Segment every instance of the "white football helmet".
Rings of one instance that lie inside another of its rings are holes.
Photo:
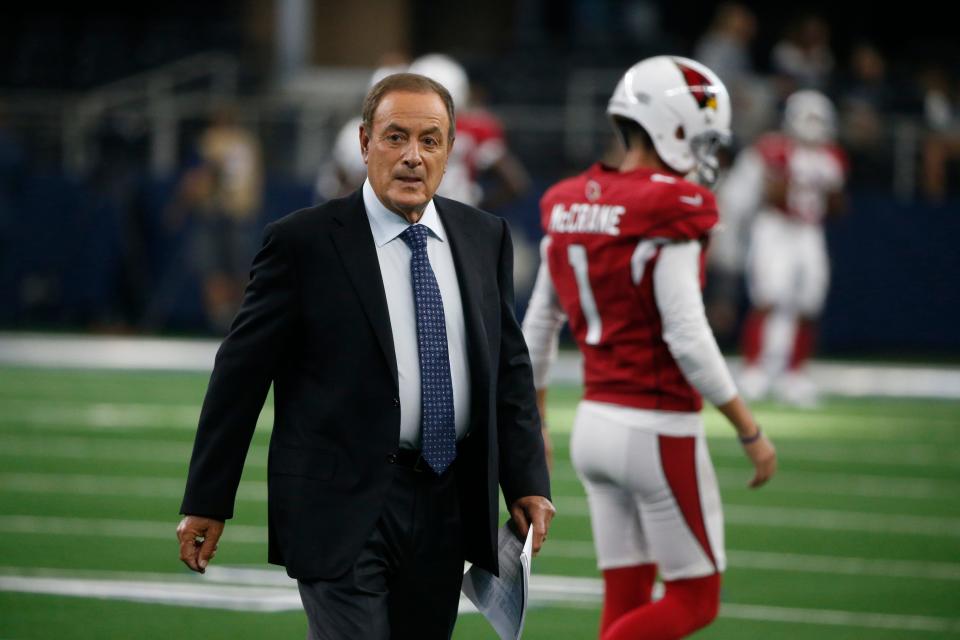
[[[608,104],[607,113],[610,117],[619,116],[637,123],[648,133],[660,158],[670,168],[709,186],[715,182],[718,170],[717,152],[719,147],[730,143],[731,103],[726,87],[712,71],[700,63],[684,57],[663,55],[645,59],[632,66],[620,80]]]
[[[833,141],[836,135],[836,112],[833,104],[828,97],[818,91],[812,90],[801,90],[795,92],[788,97],[785,104],[783,123],[784,130],[787,134],[801,142],[812,145],[826,144]]]
[[[349,184],[358,186],[362,184],[367,174],[367,168],[360,149],[359,138],[359,129],[362,124],[362,118],[356,117],[344,124],[337,135],[332,152],[332,158],[336,167],[340,169]]]
[[[455,108],[459,110],[465,108],[469,95],[469,80],[466,72],[460,64],[450,57],[443,54],[435,53],[422,56],[413,61],[407,71],[425,76],[443,85],[448,91],[453,99]]]

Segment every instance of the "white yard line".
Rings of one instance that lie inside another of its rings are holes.
[[[160,498],[181,497],[185,478],[165,476],[132,476],[85,474],[63,474],[52,472],[0,473],[0,491],[25,493]],[[861,497],[895,500],[904,498],[955,501],[960,491],[960,483],[924,479],[861,477],[840,474],[785,472],[768,491],[775,493]],[[184,465],[189,459],[189,449],[178,455],[163,456],[162,450],[151,455],[147,449],[138,449],[138,456],[94,456],[82,449],[67,451],[67,458],[91,462],[103,459],[130,462],[149,462]],[[743,489],[750,474],[744,469],[732,470],[718,469],[718,478],[721,489]],[[239,499],[253,501],[267,501],[267,487],[265,481],[245,480],[240,483]],[[246,466],[250,468],[265,468],[267,463],[266,449],[249,456]],[[3,451],[3,442],[0,438],[0,457],[21,457],[28,454],[15,446]],[[577,479],[573,473],[563,474],[556,466],[552,475],[554,482]],[[49,450],[41,453],[44,458],[52,457]],[[582,511],[582,505],[576,505],[575,510]],[[576,497],[563,498],[572,502]]]
[[[215,340],[189,340],[16,333],[0,333],[0,365],[93,369],[210,372],[219,343]],[[935,367],[828,362],[817,361],[810,365],[810,375],[826,393],[853,397],[870,396],[925,397],[960,398],[960,369],[948,367]],[[573,384],[583,382],[579,353],[564,350],[552,370],[552,381]],[[739,365],[739,358],[728,358],[735,370]]]
[[[0,532],[14,534],[89,536],[108,538],[130,538],[167,540],[174,544],[176,539],[175,530],[177,522],[173,520],[166,522],[131,520],[13,515],[0,515]],[[229,540],[238,543],[246,543],[265,544],[267,540],[267,526],[229,524]]]
[[[895,560],[876,558],[850,557],[739,550],[727,550],[728,565],[732,568],[821,574],[830,575],[872,576],[891,578],[905,578],[954,582],[960,581],[960,563],[950,562]],[[594,546],[592,541],[551,540],[545,553],[549,556],[576,559],[595,560]]]
[[[0,435],[0,457],[28,457],[91,460],[111,460],[184,464],[189,461],[192,449],[192,442],[176,442],[158,439],[135,439],[71,436],[49,436],[45,434],[27,435]],[[267,445],[250,445],[245,466],[265,467],[267,462]]]
[[[252,611],[293,611],[301,608],[299,596],[294,582],[278,572],[273,572],[267,585],[250,583],[267,571],[243,570],[249,576],[247,580],[240,579],[232,584],[222,584],[222,579],[229,577],[229,569],[218,579],[197,578],[173,582],[165,579],[157,581],[118,579],[96,579],[49,575],[41,576],[0,575],[0,591],[9,591],[79,597],[91,597],[182,606]],[[935,616],[904,615],[820,609],[781,607],[723,602],[720,613],[721,617],[761,621],[921,632],[960,633],[960,620]],[[541,575],[534,574],[530,587],[530,602],[533,607],[579,605],[596,607],[602,599],[602,583],[599,579]],[[475,611],[462,596],[460,608],[462,614]]]
[[[822,509],[735,505],[728,504],[724,507],[726,524],[779,528],[783,527],[830,531],[854,531],[881,534],[896,534],[951,538],[960,538],[960,518],[921,516],[909,514],[881,514]],[[108,520],[30,516],[1,515],[0,520],[0,532],[84,534],[93,530],[98,535],[109,535],[113,532],[122,537],[138,537],[141,531],[148,537],[153,528],[169,526],[164,523],[130,520]],[[590,517],[585,497],[578,496],[554,496],[554,503],[562,517]],[[256,500],[262,489],[252,487],[251,494]],[[232,529],[253,528],[246,525],[231,525]],[[178,496],[170,489],[172,498]],[[264,531],[266,527],[255,527]],[[120,531],[131,531],[127,535]],[[117,529],[111,529],[116,522]],[[51,522],[49,526],[42,523]]]
[[[182,498],[185,486],[185,478],[71,474],[16,473],[0,473],[0,491],[13,492],[70,495],[119,496],[147,498]],[[237,498],[244,500],[263,502],[267,502],[267,483],[263,481],[246,480],[241,483]],[[180,461],[185,463],[188,458],[184,458]]]
[[[200,409],[199,404],[124,403],[74,401],[70,402],[56,402],[5,398],[0,413],[0,424],[20,424],[33,428],[71,429],[78,432],[90,429],[123,431],[132,430],[168,429],[196,430]],[[257,423],[269,430],[273,420],[273,406],[265,405]]]
[[[788,460],[797,460],[821,462],[834,462],[904,466],[960,465],[960,449],[956,445],[952,446],[904,444],[895,444],[885,447],[874,447],[859,442],[843,445],[832,443],[806,442],[800,443],[788,438],[777,442],[778,456]],[[711,445],[711,453],[716,458],[734,457],[738,459],[743,459],[743,452],[735,447]],[[957,441],[960,442],[960,423],[951,425],[957,432]],[[903,432],[908,432],[910,428],[903,423]]]
[[[724,519],[727,524],[744,525],[759,527],[788,527],[821,530],[906,534],[951,538],[960,537],[960,518],[929,516],[920,516],[908,514],[880,514],[823,509],[758,506],[727,504],[724,508]],[[553,501],[562,517],[589,517],[589,511],[585,498],[578,496],[554,496]]]
[[[0,333],[0,364],[44,367],[127,370],[134,369],[168,371],[211,371],[219,341],[202,339],[195,340],[107,337],[76,335],[47,335],[23,333]]]
[[[859,575],[933,579],[960,582],[960,564],[953,562],[914,561],[763,552],[747,550],[730,550],[727,555],[733,567],[828,574]],[[175,522],[4,515],[0,519],[0,533],[40,535],[63,535],[174,540]],[[590,559],[594,557],[593,544],[588,541],[552,540],[549,546],[549,556]],[[228,524],[224,542],[261,544],[266,542],[267,528],[263,526]]]
[[[836,496],[872,497],[898,499],[902,498],[956,501],[960,495],[960,481],[955,480],[905,476],[882,476],[866,474],[840,474],[829,471],[797,471],[789,469],[780,472],[763,491],[777,493],[798,493],[806,495],[820,494]],[[732,465],[715,464],[719,483],[722,489],[744,489],[752,473],[748,460],[744,459]],[[551,474],[551,480],[555,483],[580,482],[571,466],[555,462]]]
[[[168,439],[148,438],[140,439],[70,436],[51,436],[42,432],[21,434],[0,434],[0,456],[18,455],[86,459],[93,458],[147,460],[178,463],[188,460],[192,447],[191,441],[172,442]],[[943,447],[914,445],[897,447],[865,449],[824,445],[797,446],[791,442],[780,447],[780,457],[784,460],[826,461],[850,463],[868,462],[873,464],[899,466],[908,465],[917,467],[960,465],[960,449],[956,445]],[[902,476],[881,476],[865,474],[834,474],[827,471],[787,471],[794,477],[834,477],[838,479],[837,488],[842,491],[847,478],[852,482],[880,487],[888,480],[891,484],[918,483],[906,497],[923,497],[922,484],[952,482],[960,487],[960,476],[957,480]],[[712,444],[711,449],[718,469],[738,470],[748,464],[741,451]],[[252,445],[247,463],[265,464],[267,447],[263,445]],[[557,461],[554,476],[561,480],[572,480],[576,477],[569,463]],[[129,405],[116,405],[111,409],[116,415],[142,413],[148,410],[143,405],[133,405],[129,413],[124,407]],[[269,433],[272,411],[267,407],[261,415],[258,431]],[[137,427],[135,422],[120,423],[114,417],[108,421],[97,420],[99,425],[112,424],[114,428]],[[159,416],[142,423],[158,427],[174,426]],[[84,413],[81,407],[57,409],[75,417]],[[48,426],[66,426],[70,423],[48,423]],[[4,413],[0,409],[0,421]]]

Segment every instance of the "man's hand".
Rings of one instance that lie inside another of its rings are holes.
[[[177,526],[177,535],[180,545],[180,559],[192,570],[203,574],[209,562],[213,559],[217,549],[217,545],[224,528],[224,521],[198,516],[186,515]]]
[[[541,496],[527,496],[517,499],[510,507],[510,512],[520,537],[522,540],[526,538],[529,526],[533,525],[533,536],[532,543],[534,555],[538,553],[547,537],[547,533],[551,522],[556,512],[554,505],[547,499]]]
[[[775,449],[771,441],[767,438],[765,434],[760,434],[760,436],[756,441],[743,445],[744,452],[749,457],[755,468],[755,475],[748,485],[751,488],[758,488],[767,482],[775,473],[777,466],[777,457]]]

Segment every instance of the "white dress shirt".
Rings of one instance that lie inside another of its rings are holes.
[[[386,297],[397,363],[401,417],[400,447],[419,449],[421,440],[421,386],[415,305],[410,268],[411,251],[399,236],[410,224],[406,219],[386,208],[378,198],[368,180],[363,184],[363,199],[376,249]],[[418,223],[428,228],[427,254],[438,283],[443,303],[453,392],[456,432],[458,440],[464,436],[469,426],[470,386],[463,307],[453,257],[445,231],[432,199]]]

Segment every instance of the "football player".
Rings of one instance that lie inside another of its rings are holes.
[[[848,166],[844,152],[835,144],[836,116],[832,103],[825,95],[813,90],[801,90],[790,95],[785,104],[782,132],[765,134],[739,156],[722,189],[738,196],[727,201],[739,200],[747,213],[728,212],[734,217],[747,217],[754,212],[747,262],[747,285],[752,307],[744,325],[742,344],[745,366],[739,383],[746,397],[757,400],[772,390],[779,399],[798,406],[811,406],[817,403],[817,392],[804,369],[814,345],[816,321],[823,307],[829,283],[829,265],[823,229],[824,219],[844,209],[843,189]]]
[[[438,194],[472,205],[492,209],[522,194],[529,186],[529,178],[523,166],[508,150],[501,122],[490,112],[470,106],[471,88],[467,73],[457,61],[443,54],[433,53],[416,58],[409,68],[409,72],[424,75],[442,84],[450,93],[456,108],[456,132],[455,141]],[[484,173],[495,177],[496,193],[485,193],[480,184],[479,179]]]
[[[541,413],[545,407],[547,376],[563,321],[567,321],[583,357],[585,392],[575,418],[571,443],[571,460],[587,492],[597,558],[606,586],[599,634],[604,640],[680,638],[712,622],[719,608],[720,577],[725,567],[722,513],[716,478],[707,449],[701,412],[703,395],[731,422],[755,471],[749,486],[757,488],[769,480],[776,468],[776,452],[738,393],[706,320],[701,293],[705,251],[711,230],[719,220],[713,194],[707,187],[717,176],[716,149],[728,138],[731,114],[728,93],[716,75],[697,61],[673,56],[658,56],[638,62],[624,74],[609,102],[608,113],[626,151],[619,167],[597,165],[550,188],[542,198],[542,263],[523,327],[533,363]],[[665,584],[665,596],[652,603],[652,589],[658,572]]]

